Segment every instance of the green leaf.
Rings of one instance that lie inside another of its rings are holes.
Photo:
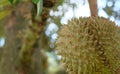
[[[5,11],[0,11],[0,20],[1,20],[7,16],[10,12],[10,10],[3,10]]]
[[[12,4],[17,3],[19,3],[23,0],[10,0],[8,1]]]
[[[37,15],[41,14],[43,7],[43,0],[39,0],[39,2],[37,4]]]
[[[14,0],[9,0],[10,3],[13,4]]]
[[[37,4],[39,1],[40,0],[32,0],[33,3]]]
[[[2,7],[10,5],[10,2],[7,0],[0,0],[0,7],[3,8]],[[0,9],[0,10],[1,10],[1,9]]]
[[[16,0],[17,3],[21,2],[23,0]]]

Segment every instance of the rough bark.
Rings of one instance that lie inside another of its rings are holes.
[[[29,4],[30,3],[20,3],[22,4],[18,4],[16,7],[17,9],[13,11],[9,17],[7,17],[5,23],[6,21],[5,25],[6,23],[5,30],[6,38],[5,47],[4,47],[0,63],[0,74],[23,74],[23,72],[18,71],[18,61],[19,55],[21,48],[23,40],[23,35],[25,34],[23,34],[26,28],[29,24],[29,20],[27,20],[28,19],[30,18],[29,11],[27,11],[27,9],[29,10],[28,8],[30,7]],[[37,48],[35,48],[34,55],[31,57],[33,60],[30,66],[32,67],[29,68],[24,70],[28,71],[28,73],[26,74],[43,74],[42,63],[42,59],[40,55],[41,54],[39,49]],[[26,8],[27,6],[29,7],[27,8]],[[26,20],[26,16],[27,18]]]
[[[40,40],[41,42],[42,37],[41,37],[44,32],[44,29],[46,25],[46,21],[49,16],[49,10],[50,10],[49,8],[53,6],[55,2],[55,0],[45,0],[44,3],[44,5],[46,5],[48,2],[50,5],[49,7],[48,5],[46,6],[42,6],[44,7],[42,12],[40,16],[37,16],[39,19],[39,17],[42,19],[40,20],[39,20],[34,17],[36,17],[36,11],[35,13],[36,9],[36,8],[35,4],[33,9],[35,10],[32,12],[32,16],[31,18],[32,24],[30,25],[29,26],[26,30],[24,36],[26,36],[22,39],[25,41],[23,41],[19,55],[19,58],[18,58],[20,62],[19,61],[20,65],[21,66],[18,66],[19,69],[21,73],[19,74],[45,74],[43,73],[34,73],[38,71],[33,71],[34,69],[38,69],[32,66],[30,65],[35,63],[34,62],[33,57],[32,59],[34,52],[36,55],[35,50],[37,50],[33,47],[37,44],[38,44],[38,40]],[[41,55],[42,63],[44,63],[44,57],[42,56]],[[43,71],[47,70],[45,69],[44,68],[44,64],[42,67]],[[41,47],[40,50],[42,49]],[[41,54],[43,53],[42,51]]]
[[[6,19],[6,24],[7,24],[5,28],[6,38],[5,48],[4,48],[2,56],[0,63],[0,74],[45,74],[45,70],[44,65],[42,65],[44,62],[44,57],[42,55],[43,52],[40,52],[41,48],[42,50],[41,46],[36,46],[38,43],[38,37],[35,37],[35,40],[34,38],[29,42],[29,38],[30,36],[25,37],[24,35],[28,34],[27,29],[26,31],[26,26],[32,36],[35,34],[39,35],[40,40],[41,38],[41,36],[44,32],[44,28],[46,24],[46,21],[49,16],[49,8],[48,8],[44,6],[43,12],[40,17],[41,17],[41,20],[36,20],[35,15],[36,14],[32,15],[31,8],[31,4],[27,3],[21,3],[17,5],[13,11],[12,16],[11,14],[7,20]],[[32,24],[37,24],[28,27],[29,23],[29,20],[32,20]],[[22,32],[23,38],[21,38],[21,34],[20,34],[23,29],[25,29],[23,33]],[[27,64],[25,60],[26,60],[29,55],[29,61]],[[51,0],[51,1],[54,5],[54,1],[56,0]],[[26,44],[29,43],[30,43],[33,42],[32,45]],[[49,1],[50,0],[46,0],[47,4]],[[33,14],[35,10],[33,9]],[[26,48],[23,47],[25,46]],[[20,57],[22,56],[23,58]],[[38,30],[39,28],[39,32]],[[30,65],[29,63],[30,61]],[[40,41],[41,43],[41,40]],[[46,61],[46,58],[45,59]]]
[[[0,48],[0,62],[1,60],[2,52],[3,48]]]
[[[25,24],[27,24],[26,20],[25,22],[23,18],[19,16],[19,17],[13,12],[11,16],[6,20],[6,24],[5,28],[6,38],[5,47],[4,47],[0,63],[0,74],[16,74],[15,69],[15,63],[18,55],[20,44],[21,46],[21,39],[17,37],[19,31],[21,31],[25,26]]]

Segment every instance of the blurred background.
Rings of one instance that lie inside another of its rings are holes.
[[[67,74],[65,70],[65,69],[60,62],[61,56],[57,55],[57,51],[54,44],[56,40],[58,35],[57,33],[62,25],[64,25],[72,18],[89,17],[90,15],[89,5],[87,0],[37,0],[40,1],[34,0],[0,0],[0,74]],[[120,0],[97,0],[98,10],[98,15],[107,18],[116,23],[116,25],[120,25]]]

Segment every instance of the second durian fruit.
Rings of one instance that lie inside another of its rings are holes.
[[[62,56],[62,58],[61,60],[67,70],[69,74],[116,74],[117,71],[120,67],[120,28],[113,22],[108,19],[100,17],[89,17],[85,18],[75,18],[70,20],[67,25],[63,25],[60,30],[58,34],[59,35],[56,41],[56,49],[58,50],[58,54]]]

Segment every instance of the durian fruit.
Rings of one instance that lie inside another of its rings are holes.
[[[58,50],[58,54],[62,56],[62,58],[61,60],[64,65],[66,69],[69,74],[116,74],[118,68],[119,70],[120,66],[120,30],[119,26],[115,25],[116,24],[108,19],[101,17],[88,17],[86,18],[74,18],[69,21],[68,24],[62,26],[58,34],[58,37],[55,44],[56,44],[56,49]]]

